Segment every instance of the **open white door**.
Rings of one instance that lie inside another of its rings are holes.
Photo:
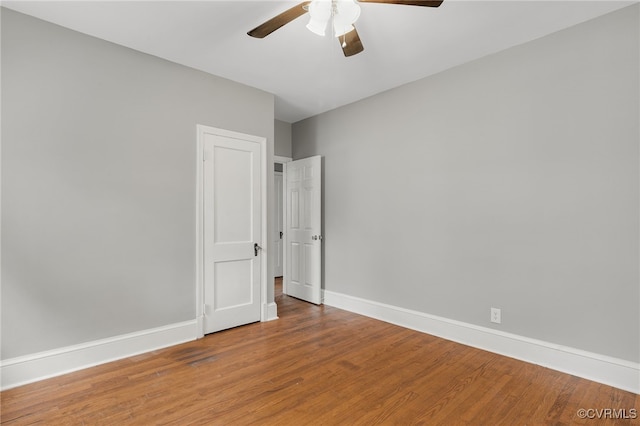
[[[262,205],[261,188],[262,182],[261,163],[262,145],[247,135],[217,131],[217,133],[204,131],[201,135],[204,154],[203,181],[204,219],[204,334],[209,333],[261,320],[261,264],[262,224],[261,217]]]
[[[287,208],[285,234],[286,248],[286,271],[285,275],[287,294],[315,304],[321,304],[321,246],[322,242],[321,227],[321,156],[315,156],[309,158],[290,162],[286,164],[286,202]]]

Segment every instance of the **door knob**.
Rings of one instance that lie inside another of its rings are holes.
[[[320,235],[313,235],[312,238],[312,240],[321,240],[324,238]]]
[[[262,248],[262,247],[257,244],[259,243],[254,243],[254,252],[255,256],[258,256],[258,251],[263,249]]]

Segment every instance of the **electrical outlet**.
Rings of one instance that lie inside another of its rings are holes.
[[[491,316],[490,318],[491,322],[500,324],[501,322],[501,309],[492,307],[491,310]]]

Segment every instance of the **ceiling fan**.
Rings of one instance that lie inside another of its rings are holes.
[[[309,30],[324,37],[327,24],[331,21],[334,34],[339,40],[344,54],[347,57],[363,52],[364,48],[354,25],[360,14],[360,8],[359,3],[378,3],[432,7],[439,7],[443,0],[429,1],[405,0],[314,0],[303,2],[281,13],[248,32],[248,35],[257,38],[263,38],[290,22],[306,13],[310,14],[310,20],[307,26]]]

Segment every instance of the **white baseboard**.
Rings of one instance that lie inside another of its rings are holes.
[[[276,320],[279,318],[277,314],[277,305],[274,301],[265,305],[265,322],[268,321]]]
[[[112,361],[194,340],[198,337],[197,321],[193,320],[161,327],[99,340],[57,349],[0,361],[0,389],[4,390]]]
[[[381,303],[329,291],[324,291],[324,304],[349,311],[474,347],[542,366],[635,393],[640,395],[640,364],[578,349],[563,346],[504,332]]]

